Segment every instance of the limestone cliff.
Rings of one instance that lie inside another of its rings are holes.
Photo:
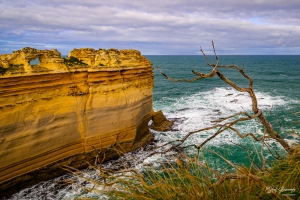
[[[86,161],[94,163],[96,157],[108,159],[118,155],[118,151],[126,152],[140,147],[152,138],[148,128],[148,123],[151,118],[152,106],[152,95],[153,81],[152,64],[136,50],[121,50],[111,49],[107,50],[101,49],[97,50],[91,49],[75,49],[69,53],[68,58],[63,58],[57,50],[39,50],[28,47],[10,54],[0,55],[0,187],[0,191],[21,187],[25,180],[27,186],[34,182],[51,178],[64,172],[60,167],[67,165],[79,168],[87,166]],[[29,61],[39,58],[39,64],[32,66]]]

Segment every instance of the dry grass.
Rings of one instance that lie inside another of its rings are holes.
[[[204,154],[199,154],[198,157],[191,158],[182,153],[177,157],[161,164],[160,168],[147,167],[143,172],[132,169],[125,169],[117,172],[105,169],[97,169],[102,179],[95,180],[85,179],[94,185],[94,187],[86,190],[106,199],[122,199],[126,200],[130,199],[143,200],[157,199],[158,200],[174,200],[213,199],[300,199],[300,145],[297,146],[294,154],[290,155],[284,160],[277,161],[270,167],[263,170],[253,166],[247,167],[235,165],[225,158],[219,155],[227,165],[222,168],[214,169],[212,165],[207,162]],[[77,199],[95,199],[79,195]],[[96,188],[103,188],[99,190]]]
[[[278,161],[274,164],[266,175],[265,178],[266,182],[272,187],[277,189],[279,193],[284,194],[284,193],[288,193],[289,189],[292,189],[292,193],[296,193],[295,198],[300,199],[300,145],[299,145],[295,147],[295,152],[287,158],[283,160]]]
[[[259,170],[253,168],[251,169],[239,166],[234,166],[234,169],[221,171],[212,169],[210,165],[204,164],[197,158],[189,158],[183,155],[175,159],[173,163],[168,162],[162,165],[160,169],[147,168],[143,173],[135,171],[127,171],[123,178],[113,178],[109,181],[115,183],[112,188],[111,186],[106,194],[111,199],[159,199],[163,200],[178,199],[186,199],[190,200],[195,199],[299,199],[300,167],[300,158],[299,160],[300,147],[298,152],[290,156],[285,160],[276,162],[270,170],[263,173]],[[284,194],[290,191],[291,197]]]

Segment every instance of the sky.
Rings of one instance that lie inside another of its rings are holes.
[[[300,0],[160,0],[109,0],[0,0],[0,54],[9,53],[27,46],[39,49],[57,49],[65,56],[71,49],[85,47],[97,49],[101,48],[134,49],[140,50],[143,55],[197,55],[201,46],[207,54],[212,54],[211,41],[214,40],[218,55],[300,55]]]

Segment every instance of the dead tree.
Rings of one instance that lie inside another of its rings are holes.
[[[186,79],[174,79],[170,77],[164,73],[157,67],[161,74],[171,81],[176,82],[184,81],[187,82],[192,82],[207,78],[211,78],[216,75],[222,80],[238,91],[248,93],[252,101],[252,110],[254,114],[252,116],[246,112],[241,112],[214,122],[217,122],[218,124],[198,130],[193,131],[188,133],[183,139],[170,142],[164,145],[172,144],[174,145],[166,151],[170,151],[171,149],[182,148],[181,146],[186,139],[193,134],[218,128],[214,134],[199,145],[192,144],[188,146],[193,146],[199,149],[203,147],[206,143],[214,138],[221,133],[226,130],[231,130],[237,134],[240,138],[244,138],[250,136],[255,140],[264,143],[265,138],[271,138],[277,141],[289,154],[293,154],[293,148],[275,131],[270,123],[266,118],[260,109],[258,108],[257,99],[254,91],[252,78],[245,74],[244,69],[239,68],[237,65],[219,65],[219,60],[214,46],[214,42],[212,40],[212,45],[214,52],[216,63],[214,63],[208,58],[200,46],[200,50],[207,61],[208,66],[212,67],[212,71],[208,74],[202,73],[192,70],[192,73],[196,75],[196,77],[190,80]],[[256,137],[253,133],[242,134],[236,129],[233,126],[239,122],[255,119],[258,118],[261,124],[263,125],[265,134],[261,138]],[[217,69],[221,68],[230,68],[235,69],[245,78],[249,81],[249,87],[240,87],[236,84],[227,78]],[[234,120],[234,117],[239,117],[239,118]],[[175,146],[174,142],[178,142]],[[229,120],[233,121],[225,122]]]

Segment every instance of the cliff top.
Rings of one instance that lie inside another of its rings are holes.
[[[142,56],[140,52],[132,49],[128,50],[127,49],[119,50],[113,48],[107,49],[100,49],[96,50],[91,48],[87,48],[73,49],[65,59],[57,49],[47,50],[40,50],[30,47],[26,47],[22,49],[15,51],[11,54],[0,54],[0,76],[21,76],[25,74],[38,73],[52,73],[74,71],[106,70],[109,70],[118,68],[123,69],[123,68],[142,67],[149,67],[152,65],[149,60]],[[31,64],[30,62],[35,60],[38,59],[39,63],[37,64]]]

